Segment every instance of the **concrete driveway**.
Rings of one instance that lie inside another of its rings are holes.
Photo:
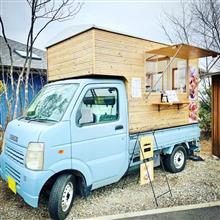
[[[220,201],[209,203],[208,203],[192,205],[167,208],[157,209],[151,210],[132,213],[128,213],[116,215],[106,216],[94,218],[91,219],[98,220],[110,220],[123,219],[134,220],[132,219],[139,220],[144,220],[142,219],[151,220],[220,220]]]
[[[220,206],[212,206],[214,207],[210,207],[193,209],[178,211],[173,212],[173,211],[165,213],[156,214],[141,216],[139,216],[127,218],[125,219],[132,219],[141,220],[145,219],[150,220],[210,220],[219,220],[220,218]]]

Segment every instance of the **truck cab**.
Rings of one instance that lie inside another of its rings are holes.
[[[81,192],[87,194],[93,189],[118,181],[123,175],[127,168],[129,158],[128,153],[128,112],[125,86],[122,80],[78,79],[73,80],[68,80],[52,83],[44,87],[29,107],[25,115],[9,123],[5,133],[3,151],[0,157],[0,173],[2,178],[8,183],[10,188],[21,196],[30,205],[34,207],[38,206],[39,195],[46,185],[53,183],[62,176],[62,180],[71,176],[71,184],[66,187],[62,185],[65,192],[61,197],[63,201],[61,207],[53,203],[51,209],[61,210],[62,215],[58,214],[59,218],[63,218],[69,210],[70,206],[72,202],[70,197],[76,192],[75,184],[76,182],[82,186]],[[57,218],[56,214],[51,217]]]

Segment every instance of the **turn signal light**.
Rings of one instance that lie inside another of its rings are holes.
[[[58,154],[64,154],[64,150],[60,150],[59,149]]]

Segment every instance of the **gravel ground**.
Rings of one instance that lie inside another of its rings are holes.
[[[172,199],[168,193],[158,199],[159,208],[208,202],[213,201],[220,200],[220,160],[213,159],[209,152],[210,148],[210,142],[202,141],[203,151],[200,155],[206,160],[203,162],[196,162],[188,160],[185,170],[177,174],[167,174],[173,194]],[[74,219],[86,217],[90,217],[115,214],[152,209],[156,208],[155,202],[150,185],[140,186],[137,182],[138,178],[138,174],[132,174],[127,177],[126,180],[127,185],[122,189],[123,179],[118,183],[93,191],[90,197],[86,200],[78,197],[76,198],[70,214],[67,219]],[[49,218],[46,199],[42,197],[40,207],[37,209],[32,208],[25,204],[21,198],[18,195],[14,196],[12,192],[8,189],[6,184],[0,180],[0,219],[44,219]],[[167,190],[164,172],[158,167],[155,171],[155,178],[153,183],[155,188],[156,194],[159,195]]]

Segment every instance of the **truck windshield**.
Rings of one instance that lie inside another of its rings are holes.
[[[24,118],[28,120],[39,121],[51,121],[56,122],[60,121],[68,106],[72,98],[75,93],[78,86],[78,84],[57,84],[59,85],[54,85],[48,86],[42,89],[41,91],[34,100],[29,107],[24,117]]]

